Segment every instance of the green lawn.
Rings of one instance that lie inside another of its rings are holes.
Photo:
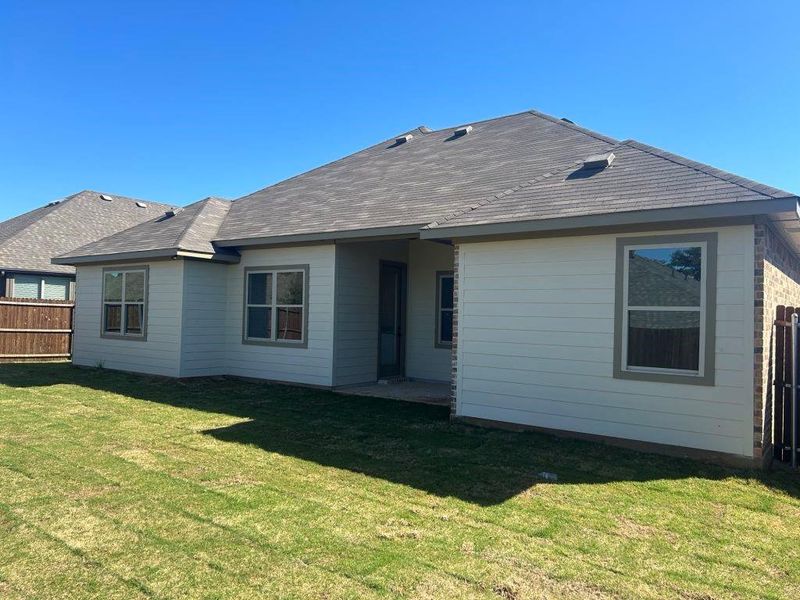
[[[385,597],[434,598],[676,598],[800,597],[800,477],[789,473],[742,472],[537,434],[482,429],[450,423],[443,408],[229,380],[178,382],[61,365],[0,365],[0,597],[5,598],[362,598]],[[559,474],[557,483],[540,482],[535,474],[544,470]]]

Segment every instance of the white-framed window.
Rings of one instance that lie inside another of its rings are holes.
[[[112,337],[123,337],[144,339],[146,333],[147,269],[142,267],[119,269],[104,269],[103,274],[103,294],[102,331],[104,335]]]
[[[58,300],[70,300],[70,278],[64,277],[29,274],[20,274],[12,275],[13,285],[12,289],[14,297],[19,298]]]
[[[308,266],[251,268],[245,270],[244,341],[251,343],[290,345],[305,345],[307,341],[307,290]]]
[[[441,271],[436,274],[437,279],[436,286],[436,332],[435,343],[436,347],[447,348],[452,347],[453,336],[454,314],[454,275],[452,271]]]
[[[711,234],[693,236],[679,235],[673,239],[663,236],[647,239],[618,240],[618,267],[621,271],[617,294],[617,313],[615,375],[643,379],[653,376],[659,381],[691,381],[708,384],[713,383],[713,342],[715,294],[709,280],[715,279],[716,236]]]

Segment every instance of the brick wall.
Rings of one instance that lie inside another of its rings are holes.
[[[754,393],[754,458],[763,464],[768,463],[772,455],[773,409],[773,375],[771,367],[774,353],[774,321],[777,306],[782,305],[798,307],[800,303],[800,260],[783,240],[769,225],[757,224],[755,228],[755,261],[754,270],[755,292],[755,345],[754,364],[755,370]]]
[[[458,333],[459,293],[459,246],[454,243],[453,270],[454,275],[453,290],[453,328],[451,354],[451,384],[450,407],[450,414],[451,418],[456,417],[457,403],[457,355]]]

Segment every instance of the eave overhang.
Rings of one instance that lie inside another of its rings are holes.
[[[793,214],[797,221],[798,196],[742,202],[622,212],[546,219],[539,219],[457,226],[445,225],[421,229],[420,239],[463,239],[484,237],[533,234],[542,232],[571,231],[578,229],[605,228],[609,227],[639,225],[645,226],[668,222],[687,222],[734,218]]]

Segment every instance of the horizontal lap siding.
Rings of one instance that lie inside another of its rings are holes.
[[[751,456],[752,382],[753,230],[751,226],[719,228],[716,330],[716,386],[710,387],[614,379],[613,374],[613,351],[616,238],[624,236],[611,235],[464,244],[460,245],[459,286],[458,415],[474,417]]]
[[[182,336],[181,377],[221,375],[225,373],[225,338],[227,295],[227,275],[229,270],[233,268],[228,265],[187,260],[184,265],[184,295]]]
[[[437,308],[436,303],[437,271],[453,271],[453,250],[452,246],[418,240],[409,243],[408,295],[407,356],[407,375],[412,378],[440,381],[449,381],[451,369],[451,352],[449,348],[435,348]]]
[[[103,366],[107,368],[169,376],[180,376],[180,356],[183,261],[160,261],[149,263],[147,322],[147,339],[143,341],[119,339],[109,339],[101,337],[102,302],[102,266],[82,266],[77,269],[75,328],[73,347],[73,363],[86,366]]]
[[[232,375],[324,386],[332,386],[333,336],[333,312],[335,249],[334,245],[321,245],[270,249],[243,250],[240,264],[227,267],[227,294],[225,327],[226,371]],[[242,340],[244,289],[244,269],[248,267],[263,267],[296,265],[309,264],[308,317],[308,348],[300,348],[244,344]]]

